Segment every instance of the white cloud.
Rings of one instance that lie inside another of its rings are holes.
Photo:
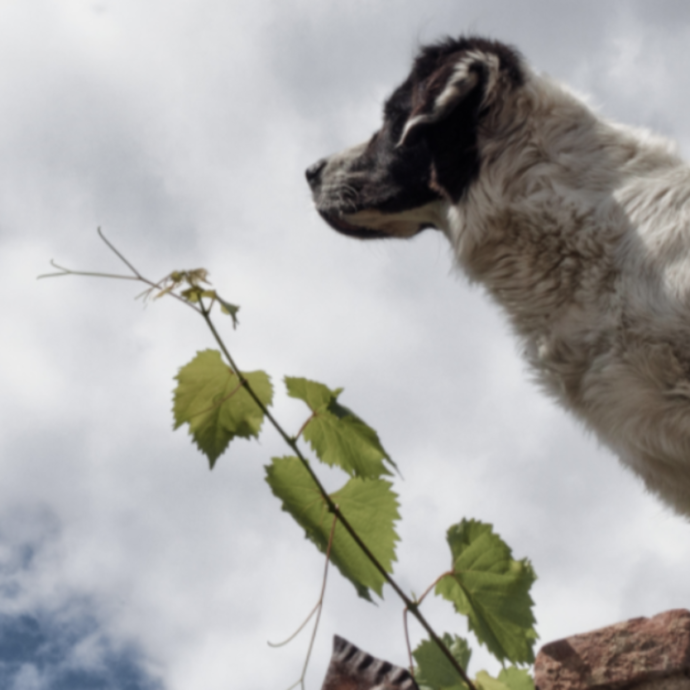
[[[236,441],[211,474],[183,430],[171,433],[171,379],[179,366],[213,343],[191,313],[161,300],[144,308],[133,300],[137,286],[69,278],[35,281],[51,257],[76,269],[122,270],[94,235],[98,224],[135,263],[157,278],[175,268],[207,267],[219,292],[242,305],[240,329],[224,331],[244,368],[267,368],[278,387],[284,374],[309,376],[346,389],[343,400],[376,428],[404,473],[399,576],[406,586],[420,592],[447,563],[444,529],[465,515],[494,522],[519,557],[531,557],[540,578],[534,591],[542,641],[634,616],[687,605],[688,527],[645,496],[639,483],[531,385],[496,307],[455,275],[443,239],[430,233],[410,243],[362,244],[332,234],[312,211],[302,170],[317,158],[366,136],[377,127],[382,98],[405,74],[417,41],[474,28],[518,45],[538,66],[591,92],[604,111],[690,141],[685,115],[684,35],[671,11],[650,24],[636,4],[625,16],[606,3],[492,2],[377,3],[259,2],[36,2],[4,3],[0,13],[0,248],[4,327],[0,333],[0,387],[3,544],[42,542],[39,566],[3,580],[21,585],[21,607],[47,606],[80,594],[97,602],[105,630],[136,643],[163,674],[168,688],[286,687],[298,676],[306,640],[272,651],[265,642],[287,636],[308,613],[318,594],[322,560],[263,485],[261,464],[285,450],[271,431],[257,444]],[[378,655],[404,663],[399,607],[390,591],[379,608],[357,600],[351,586],[333,573],[309,686],[318,687],[330,654],[330,635],[336,631]],[[303,412],[281,392],[276,413],[297,429]],[[459,625],[449,607],[434,601],[429,609],[440,630]],[[477,652],[473,669],[489,664],[486,654]],[[51,517],[26,522],[27,511]]]

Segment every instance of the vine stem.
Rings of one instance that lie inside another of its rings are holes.
[[[413,673],[414,667],[409,635],[408,626],[407,615],[410,609],[406,606],[403,610],[403,617],[404,631],[409,660],[410,672]],[[449,571],[444,573],[435,580],[416,601],[416,605],[420,606],[425,598],[436,585],[443,579],[448,576],[453,574],[453,571]]]
[[[320,602],[309,646],[308,652],[306,657],[300,682],[303,688],[306,674],[316,637],[323,608],[331,551],[335,533],[335,530],[338,518],[334,513],[326,555],[322,588],[320,596]]]
[[[276,647],[283,646],[295,638],[308,623],[311,618],[316,614],[316,619],[303,669],[301,677],[287,690],[292,690],[299,685],[304,689],[304,683],[319,624],[324,601],[330,561],[330,555],[334,539],[335,529],[338,519],[334,514],[329,539],[326,554],[321,590],[318,602],[307,618],[289,638],[280,644],[273,644],[269,642],[269,646]]]
[[[131,280],[140,281],[154,289],[161,289],[160,281],[157,283],[150,280],[143,276],[105,236],[100,227],[98,227],[97,232],[100,238],[106,245],[129,269],[133,275],[126,275],[97,272],[75,271],[59,265],[53,260],[49,263],[60,272],[38,275],[38,279],[44,278],[59,277],[69,275],[75,275],[91,277]],[[195,311],[201,314],[201,309],[193,304],[188,300],[173,292],[166,292],[171,296]]]
[[[297,445],[297,437],[290,437],[258,397],[240,370],[217,331],[210,317],[210,310],[214,300],[207,307],[200,296],[198,307],[170,290],[166,293],[201,314],[227,361],[234,370],[240,383],[289,447],[293,450],[318,489],[329,510],[342,525],[368,559],[405,604],[405,608],[413,615],[426,631],[470,690],[476,690],[475,686],[469,678],[464,670],[418,609],[420,602],[409,598],[373,554],[328,494]],[[138,280],[155,289],[161,289],[161,285],[145,278],[105,236],[100,227],[96,230],[100,238],[108,247],[126,266],[134,276],[128,276],[91,272],[74,271],[61,266],[51,260],[51,265],[58,269],[58,273],[40,275],[39,278],[72,275]]]
[[[366,545],[329,495],[312,469],[309,463],[300,450],[294,438],[290,437],[255,393],[237,365],[217,331],[210,316],[209,310],[200,299],[200,311],[215,340],[229,363],[234,370],[241,384],[286,443],[294,452],[316,485],[330,512],[335,515],[345,529],[369,560],[404,603],[407,610],[416,618],[458,673],[470,690],[477,690],[464,670],[418,609],[419,603],[409,598]]]
[[[442,580],[446,577],[454,575],[454,571],[447,571],[435,579],[432,583],[425,591],[417,601],[417,605],[421,605],[423,601],[433,588]]]

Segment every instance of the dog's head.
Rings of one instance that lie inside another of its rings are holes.
[[[306,171],[318,212],[333,228],[345,234],[361,238],[409,237],[426,228],[441,226],[444,205],[458,202],[479,173],[481,162],[477,144],[478,131],[503,94],[520,86],[524,78],[521,58],[515,50],[497,42],[476,38],[449,39],[423,49],[415,61],[410,75],[385,103],[383,127],[367,142],[319,161]]]

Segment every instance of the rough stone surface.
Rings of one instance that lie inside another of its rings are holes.
[[[620,690],[633,687],[637,690],[690,690],[690,611],[680,609],[666,612],[650,618],[637,618],[588,633],[573,636],[547,644],[538,653],[535,665],[535,684],[539,690]]]

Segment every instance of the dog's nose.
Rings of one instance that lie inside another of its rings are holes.
[[[319,184],[320,180],[321,173],[326,164],[326,159],[321,159],[311,166],[306,170],[305,174],[307,181],[312,188],[316,187]]]

